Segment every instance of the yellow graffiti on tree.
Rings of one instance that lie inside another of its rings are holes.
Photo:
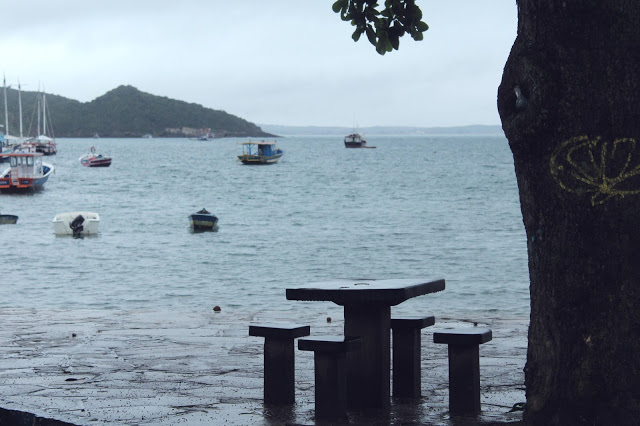
[[[640,194],[640,152],[636,152],[636,140],[632,138],[618,138],[611,142],[599,137],[578,136],[565,141],[555,150],[550,160],[551,174],[563,190],[581,195],[589,195],[592,206],[599,205],[612,198]]]

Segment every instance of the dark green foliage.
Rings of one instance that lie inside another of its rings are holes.
[[[47,116],[52,125],[55,137],[89,137],[97,133],[102,137],[137,137],[148,133],[157,136],[190,136],[183,129],[187,128],[196,131],[200,129],[209,129],[218,136],[270,136],[254,124],[226,112],[207,108],[197,104],[174,100],[142,92],[131,86],[121,86],[90,102],[83,103],[60,96],[47,94]],[[22,96],[24,136],[32,136],[36,135],[37,118],[36,105],[38,93],[22,91]],[[18,103],[18,91],[8,88],[7,97],[9,116],[9,133],[17,136],[19,132]],[[0,122],[4,123],[4,107],[0,106],[1,113]]]
[[[358,41],[363,33],[366,33],[368,40],[376,47],[376,51],[381,55],[399,48],[399,39],[406,33],[410,34],[415,41],[423,40],[423,34],[429,27],[422,19],[422,10],[415,4],[415,0],[386,0],[381,11],[377,10],[378,4],[377,0],[337,0],[332,7],[334,12],[340,13],[342,20],[351,22],[356,28],[352,36],[354,41]]]

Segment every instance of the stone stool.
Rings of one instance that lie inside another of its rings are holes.
[[[249,336],[265,337],[264,354],[264,402],[272,404],[291,404],[295,402],[295,391],[294,386],[295,376],[294,349],[294,338],[310,335],[310,325],[290,324],[258,324],[249,326]]]
[[[347,417],[347,387],[346,364],[346,353],[361,347],[361,338],[346,338],[342,336],[323,336],[321,337],[311,337],[299,339],[298,346],[299,350],[314,351],[315,387],[315,414],[317,419],[343,419]]]
[[[394,397],[409,398],[419,398],[421,395],[421,330],[435,324],[435,320],[434,316],[402,316],[402,317],[391,317],[393,366],[393,382],[392,389]]]
[[[481,411],[480,392],[479,345],[492,340],[492,332],[490,328],[468,327],[434,332],[434,343],[448,344],[449,378],[449,411],[453,414],[461,414],[476,413]]]

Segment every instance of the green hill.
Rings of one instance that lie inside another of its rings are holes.
[[[145,134],[151,134],[155,137],[188,137],[199,136],[206,128],[217,137],[269,137],[273,135],[264,132],[256,125],[238,117],[222,111],[206,108],[200,105],[171,99],[142,92],[131,86],[121,86],[89,102],[84,103],[56,95],[46,94],[47,115],[53,127],[55,137],[90,137],[97,133],[102,137],[139,137]],[[24,135],[35,135],[38,121],[37,110],[37,92],[21,91]],[[9,134],[19,135],[18,91],[14,89],[7,89],[7,103],[9,115]],[[4,124],[4,104],[0,103],[1,110],[0,123]]]

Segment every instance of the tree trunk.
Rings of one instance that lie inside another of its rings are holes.
[[[506,65],[498,94],[498,106],[504,130],[513,153],[528,246],[531,304],[531,317],[525,379],[527,399],[525,419],[530,424],[637,424],[640,414],[640,91],[640,0],[518,0],[518,35]]]

